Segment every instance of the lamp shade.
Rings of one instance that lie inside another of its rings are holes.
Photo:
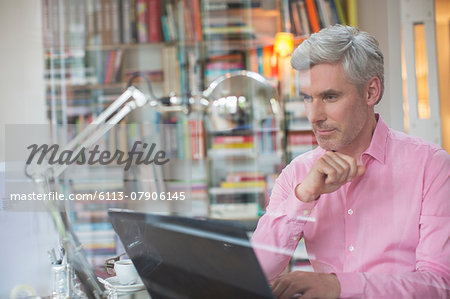
[[[294,38],[292,33],[282,32],[278,32],[276,35],[275,39],[274,52],[281,56],[286,56],[292,53],[294,45]]]

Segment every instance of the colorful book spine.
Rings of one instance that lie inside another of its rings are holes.
[[[232,182],[226,182],[228,181],[221,182],[220,188],[259,188],[266,187],[266,181],[264,180],[254,180],[256,181],[252,181]]]
[[[226,175],[225,181],[230,182],[234,182],[253,181],[262,181],[266,180],[266,178],[265,174],[261,172],[256,171],[244,172],[246,171],[242,172],[236,172],[230,173]]]
[[[357,1],[355,0],[347,0],[347,7],[348,23],[350,26],[357,27],[358,25],[358,18],[357,5]]]
[[[307,14],[304,0],[300,0],[298,4],[299,8],[300,18],[301,22],[302,32],[303,34],[308,35],[311,33],[310,26],[308,20],[308,16]]]
[[[203,37],[201,20],[200,5],[200,0],[188,0],[189,2],[190,11],[191,15],[191,20],[193,21],[193,25],[195,37],[196,41],[202,41]]]
[[[148,42],[152,43],[156,43],[162,41],[161,19],[160,4],[160,0],[147,0],[147,9],[148,15],[147,13],[148,29]]]
[[[120,9],[121,17],[121,39],[123,43],[127,44],[132,43],[132,31],[131,10],[131,4],[130,0],[121,0],[121,11]]]
[[[341,0],[334,0],[334,4],[339,18],[339,23],[343,25],[348,25],[347,20]]]
[[[216,144],[223,143],[221,144],[240,143],[253,142],[253,136],[249,135],[243,135],[239,136],[217,136],[213,137],[213,145],[214,143]]]
[[[111,0],[102,0],[102,4],[101,2],[102,8],[101,12],[102,14],[103,27],[102,36],[102,40],[103,44],[111,44],[112,42],[112,25],[111,4]]]
[[[148,41],[147,22],[147,5],[146,0],[137,0],[136,6],[137,34],[138,42],[141,43],[145,43]]]
[[[203,124],[204,123],[199,120],[193,119],[189,121],[189,125],[191,133],[191,149],[192,159],[197,160],[202,159],[205,157],[204,138],[204,131]]]
[[[314,32],[318,32],[320,29],[320,25],[319,18],[317,13],[317,9],[314,0],[306,0],[306,6],[312,31]]]
[[[254,146],[253,142],[243,142],[241,143],[213,143],[212,146],[213,149],[240,149],[249,148],[253,148]]]

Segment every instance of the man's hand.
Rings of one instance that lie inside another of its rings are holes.
[[[357,177],[365,173],[365,167],[357,164],[356,160],[352,157],[336,152],[328,151],[314,163],[310,171],[303,182],[296,187],[295,192],[297,198],[305,202],[315,201],[321,194],[334,192],[341,187],[341,186]]]
[[[310,299],[314,298],[323,299],[331,299],[338,298],[340,294],[340,283],[335,274],[316,273],[296,271],[281,276],[274,281],[272,285],[272,289],[275,297],[279,299],[300,297],[302,299]]]

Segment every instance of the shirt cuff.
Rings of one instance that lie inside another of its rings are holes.
[[[295,189],[288,197],[286,203],[287,203],[286,212],[289,220],[303,223],[312,220],[310,216],[313,209],[317,203],[317,200],[310,202],[305,203],[298,199],[295,194]]]
[[[361,273],[335,273],[340,283],[341,292],[339,298],[363,298],[363,277]]]

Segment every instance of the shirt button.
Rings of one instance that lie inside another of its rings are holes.
[[[292,237],[293,241],[297,241],[297,237],[293,237],[293,239]]]
[[[349,209],[348,212],[349,215],[352,215],[353,214],[353,210],[351,209]]]
[[[354,251],[354,249],[353,245],[350,245],[349,248],[348,248],[350,252]]]

